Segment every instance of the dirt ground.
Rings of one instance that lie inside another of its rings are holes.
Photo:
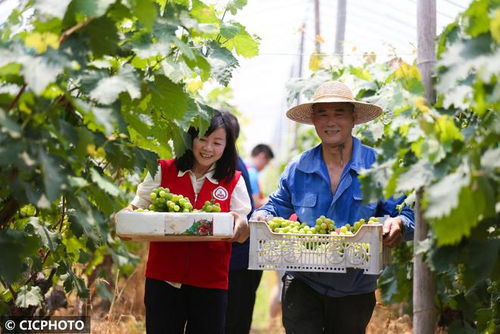
[[[143,295],[144,297],[144,262],[142,262],[128,279],[121,279],[117,282],[115,290],[115,299],[111,303],[104,301],[97,297],[91,300],[88,304],[84,305],[75,297],[70,298],[67,308],[59,311],[54,315],[83,314],[90,314],[92,318],[91,325],[92,333],[119,334],[134,334],[145,333]],[[281,313],[272,319],[269,315],[269,297],[271,289],[277,282],[276,274],[270,272],[265,272],[257,294],[257,298],[251,334],[284,334],[285,332],[281,324]],[[377,292],[377,303],[371,320],[367,328],[367,334],[412,334],[411,318],[406,315],[400,316],[399,306],[386,306],[381,303],[380,296]]]
[[[145,333],[143,295],[144,297],[144,264],[141,264],[133,274],[127,279],[120,279],[115,290],[117,298],[109,304],[97,298],[87,305],[83,305],[76,297],[70,298],[68,308],[58,311],[55,315],[84,314],[86,308],[92,317],[92,333],[121,334]],[[386,306],[380,303],[380,296],[377,292],[377,304],[366,332],[368,334],[412,334],[411,318],[406,315],[398,316],[398,306]],[[281,324],[281,313],[274,318],[266,317],[256,317],[254,311],[254,321],[250,334],[284,334],[285,332]],[[261,312],[268,312],[268,308],[264,308]],[[264,284],[259,289],[266,289]],[[263,291],[264,294],[268,295],[268,291]]]

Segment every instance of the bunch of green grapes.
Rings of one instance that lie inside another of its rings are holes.
[[[362,225],[367,224],[371,224],[378,223],[380,222],[378,218],[376,217],[370,217],[367,223],[365,219],[361,219],[353,224],[352,228],[349,229],[353,234],[357,232]],[[347,225],[349,225],[348,223]]]
[[[327,218],[323,215],[316,219],[316,226],[313,228],[315,229],[317,234],[335,234],[336,226],[335,227],[335,222],[331,219]]]
[[[323,216],[322,216],[316,220],[316,226],[312,227],[308,226],[307,223],[301,223],[296,221],[292,221],[279,217],[275,217],[267,222],[271,230],[276,233],[308,234],[331,234],[331,232],[335,231],[335,225],[334,221]]]
[[[190,202],[189,198],[179,195],[171,193],[169,189],[161,187],[157,187],[151,192],[150,197],[152,201],[148,208],[150,211],[163,212],[193,212],[193,206]]]
[[[216,203],[214,199],[210,200],[212,201],[206,201],[203,206],[201,210],[201,211],[206,212],[221,212],[221,210],[220,203]]]
[[[292,221],[279,217],[275,217],[270,220],[267,223],[272,231],[276,233],[292,233],[311,234],[313,233],[307,225],[306,223],[301,223],[296,221]]]

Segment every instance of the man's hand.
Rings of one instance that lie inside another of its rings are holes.
[[[265,222],[268,220],[266,219],[268,214],[264,211],[254,211],[250,219],[252,221],[260,221]]]
[[[392,248],[398,244],[402,241],[403,233],[402,227],[403,225],[401,217],[394,217],[396,218],[391,217],[386,220],[383,225],[383,243],[384,245]]]
[[[232,242],[237,242],[241,243],[245,242],[248,238],[250,233],[250,228],[249,230],[248,222],[246,222],[246,219],[241,218],[240,215],[235,212],[230,212],[234,217],[234,219],[233,238],[229,240]]]

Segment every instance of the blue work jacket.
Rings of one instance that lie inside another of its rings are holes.
[[[271,195],[268,203],[260,209],[273,216],[288,218],[292,213],[296,213],[300,222],[305,222],[310,226],[315,226],[315,220],[322,215],[334,220],[337,227],[353,223],[362,218],[367,219],[372,216],[381,217],[387,215],[394,217],[398,216],[402,218],[404,239],[409,240],[413,238],[414,226],[414,215],[412,210],[406,205],[400,213],[395,207],[404,201],[404,197],[397,199],[389,199],[371,203],[363,203],[363,197],[358,176],[361,170],[370,168],[376,159],[376,151],[372,148],[361,144],[358,138],[353,137],[352,157],[344,169],[335,193],[332,193],[330,179],[326,165],[322,156],[322,148],[321,144],[301,154],[288,165],[281,177],[278,190]],[[315,290],[322,294],[335,297],[368,293],[376,290],[377,275],[367,275],[358,269],[347,269],[347,273],[289,272],[292,276],[302,280]]]

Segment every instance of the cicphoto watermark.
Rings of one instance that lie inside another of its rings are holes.
[[[24,333],[28,332],[33,333],[90,333],[91,325],[90,316],[76,316],[54,317],[46,318],[48,317],[15,317],[3,316],[0,321],[2,333]]]

